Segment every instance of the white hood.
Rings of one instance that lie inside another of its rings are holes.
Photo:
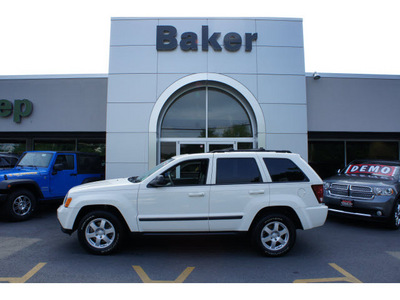
[[[132,189],[136,189],[138,188],[138,184],[130,182],[127,178],[121,178],[117,179],[114,179],[98,181],[84,184],[74,187],[69,191],[69,193],[80,192],[90,192],[97,191],[97,192],[102,190],[107,191],[116,189],[119,190],[126,188]]]

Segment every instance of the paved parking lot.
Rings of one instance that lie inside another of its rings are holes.
[[[389,230],[381,225],[330,217],[323,227],[307,231],[299,231],[295,247],[288,255],[278,258],[261,257],[252,247],[246,237],[230,236],[156,236],[149,236],[132,239],[117,253],[111,256],[98,256],[87,254],[80,246],[74,233],[71,237],[60,231],[56,216],[56,205],[44,207],[32,220],[19,223],[10,223],[0,218],[0,282],[37,283],[132,283],[155,282],[216,283],[291,283],[295,282],[394,283],[400,283],[400,232]]]

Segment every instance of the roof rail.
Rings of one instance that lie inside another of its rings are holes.
[[[287,150],[267,150],[261,147],[260,148],[254,149],[241,149],[235,150],[232,148],[220,149],[211,151],[208,153],[216,153],[233,152],[267,152],[286,153],[292,153],[291,151]]]

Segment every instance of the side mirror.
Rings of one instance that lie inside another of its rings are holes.
[[[58,174],[57,173],[58,171],[62,171],[63,169],[63,165],[61,162],[60,164],[56,164],[54,165],[52,175]]]
[[[163,176],[161,175],[157,175],[148,185],[152,187],[162,187],[166,185],[166,182]]]

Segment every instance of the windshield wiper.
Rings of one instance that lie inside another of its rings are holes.
[[[37,170],[37,166],[33,165],[17,165],[20,167],[29,167],[36,168]]]

